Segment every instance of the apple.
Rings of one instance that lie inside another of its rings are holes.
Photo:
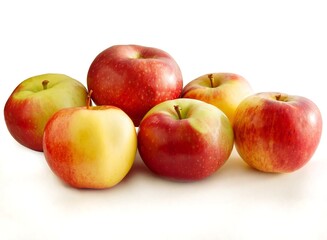
[[[221,167],[229,157],[233,148],[233,129],[228,119],[223,112],[214,106],[198,100],[192,99],[177,99],[165,101],[152,108],[144,117],[140,124],[138,134],[138,148],[140,156],[148,168],[156,174],[165,178],[183,181],[191,181],[203,179],[211,175]]]
[[[64,182],[75,188],[85,188],[100,189],[112,187],[119,183],[127,174],[131,168],[135,158],[137,147],[137,139],[135,127],[131,119],[119,108],[112,106],[88,106],[84,107],[79,107],[62,109],[53,115],[48,122],[45,128],[43,146],[45,158],[52,171]]]
[[[119,107],[128,114],[137,127],[144,115],[154,106],[163,101],[178,98],[181,93],[183,85],[182,75],[179,67],[175,61],[169,54],[162,50],[154,48],[137,45],[115,45],[106,49],[99,54],[90,65],[87,77],[87,83],[88,89],[93,91],[92,99],[96,105],[113,105]]]
[[[236,109],[240,102],[246,97],[254,93],[249,83],[246,79],[239,75],[232,73],[213,73],[203,75],[189,82],[183,89],[181,96],[184,98],[189,98],[201,100],[205,102],[209,103],[215,106],[224,112],[233,124]]]
[[[4,116],[7,127],[11,135],[21,144],[31,149],[38,151],[42,151],[42,141],[44,128],[48,120],[54,113],[63,108],[79,106],[85,106],[87,99],[87,92],[86,87],[76,80],[66,75],[50,73],[39,75],[26,79],[17,86],[9,97],[4,108]]]
[[[237,109],[234,123],[235,145],[239,154],[244,161],[254,168],[264,172],[274,172],[281,173],[292,172],[304,166],[310,159],[313,155],[320,141],[322,130],[322,116],[317,106],[310,100],[304,97],[275,92],[262,92],[250,96],[243,100]]]

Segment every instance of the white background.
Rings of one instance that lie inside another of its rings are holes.
[[[124,0],[114,1],[12,1],[0,2],[0,104],[2,108],[13,89],[23,80],[34,75],[52,72],[63,73],[75,78],[85,84],[88,67],[99,52],[115,44],[137,44],[161,48],[173,56],[181,68],[185,84],[196,77],[211,72],[235,72],[248,79],[255,91],[278,91],[308,97],[317,104],[326,120],[326,109],[327,17],[325,0],[289,1],[167,1]],[[49,169],[42,154],[22,147],[9,135],[1,113],[0,120],[1,151],[0,162],[0,239],[327,239],[327,155],[325,130],[315,155],[305,167],[291,174],[266,174],[250,169],[238,156],[235,151],[227,163],[212,176],[202,181],[190,183],[171,182],[154,176],[143,164],[138,156],[130,173],[125,180],[112,189],[102,190],[77,190],[64,185]]]

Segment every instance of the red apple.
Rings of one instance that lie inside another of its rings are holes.
[[[99,189],[112,187],[119,183],[126,175],[129,171],[134,161],[137,148],[137,142],[136,131],[132,121],[123,111],[116,107],[112,106],[96,106],[88,107],[80,107],[63,109],[54,114],[47,123],[44,133],[44,138],[43,145],[45,157],[52,171],[62,180],[73,187],[78,188],[88,188]]]
[[[242,159],[252,167],[265,172],[292,172],[304,166],[310,159],[314,153],[319,143],[322,131],[322,116],[317,106],[310,100],[304,97],[288,95],[283,93],[269,92],[265,92],[252,95],[244,99],[237,109],[234,124],[235,144],[238,152]]]
[[[43,74],[26,79],[17,86],[9,97],[4,108],[4,116],[7,127],[12,136],[21,144],[31,149],[38,151],[42,151],[42,141],[44,128],[48,120],[54,113],[63,108],[81,106],[85,106],[87,99],[87,90],[80,82],[68,76],[61,74]]]
[[[252,89],[249,83],[246,79],[239,75],[231,73],[214,73],[210,74],[203,75],[193,80],[187,84],[184,88],[182,92],[182,98],[191,98],[201,100],[205,102],[209,103],[215,106],[224,112],[233,124],[234,119],[234,115],[237,107],[242,100],[253,93]]]
[[[145,164],[155,173],[161,176],[177,180],[197,180],[205,178],[211,175],[223,165],[230,156],[233,146],[233,132],[232,127],[228,119],[223,112],[214,106],[198,100],[190,99],[177,99],[163,102],[151,109],[144,117],[139,127],[138,138],[138,147],[140,155]]]
[[[105,50],[98,55],[91,64],[88,72],[87,81],[88,89],[93,91],[92,100],[98,105],[113,105],[118,107],[125,111],[131,118],[137,127],[144,115],[154,106],[163,101],[179,97],[181,93],[183,84],[181,71],[174,59],[167,53],[159,49],[135,45],[115,45]]]

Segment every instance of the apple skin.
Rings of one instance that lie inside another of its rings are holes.
[[[188,98],[197,99],[211,104],[215,106],[224,112],[233,124],[236,109],[240,102],[246,97],[254,93],[249,83],[246,79],[239,75],[232,73],[213,73],[203,75],[189,82],[183,89],[181,96],[183,98]],[[213,81],[211,86],[210,76],[211,74]]]
[[[183,85],[182,75],[179,67],[173,58],[167,53],[160,49],[135,45],[115,45],[103,51],[96,57],[90,66],[87,77],[87,85],[89,90],[93,90],[92,99],[96,105],[113,105],[119,107],[128,114],[137,127],[144,115],[155,105],[166,100],[178,98],[181,93]]]
[[[22,82],[17,86],[9,97],[4,108],[4,116],[7,127],[10,133],[16,141],[28,148],[38,151],[42,151],[42,142],[44,127],[51,116],[60,109],[70,107],[85,106],[86,104],[88,94],[85,86],[78,81],[66,75],[62,74],[49,73],[35,76],[27,79]],[[44,89],[42,82],[47,79],[46,89]]]
[[[174,180],[187,181],[199,180],[207,177],[211,175],[216,171],[226,162],[230,155],[233,148],[233,132],[232,127],[228,119],[223,112],[211,105],[201,101],[192,99],[177,99],[166,101],[157,105],[148,112],[140,123],[138,134],[138,148],[141,158],[149,169],[160,176]],[[178,116],[173,106],[179,106],[181,109],[181,120]]]
[[[137,140],[136,131],[132,121],[122,110],[113,106],[95,106],[91,107],[80,107],[63,109],[54,114],[47,124],[44,133],[44,138],[43,145],[45,157],[50,168],[58,177],[66,183],[75,188],[85,188],[100,189],[113,187],[121,181],[127,174],[131,168],[135,158],[137,147]]]
[[[320,141],[322,130],[322,116],[317,106],[310,100],[304,97],[288,95],[284,93],[270,92],[262,92],[250,96],[243,100],[237,109],[234,123],[235,145],[239,154],[244,161],[254,168],[264,172],[270,172],[283,173],[292,172],[304,166],[310,159],[314,153]]]

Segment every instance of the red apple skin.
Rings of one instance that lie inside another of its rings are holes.
[[[252,95],[243,100],[237,109],[233,128],[235,136],[235,145],[238,152],[242,159],[252,167],[258,170],[265,172],[285,173],[297,170],[304,166],[312,157],[320,141],[322,130],[322,116],[317,106],[310,100],[304,97],[298,96],[293,96],[282,93],[272,92],[264,92]]]
[[[177,99],[164,102],[158,105],[149,111],[140,124],[138,135],[138,147],[141,158],[150,170],[156,174],[165,178],[182,181],[193,181],[202,179],[211,175],[221,167],[226,162],[230,155],[233,147],[233,131],[230,123],[228,119],[220,110],[213,106],[204,102],[192,99]],[[183,119],[180,120],[174,110],[175,105],[181,106],[182,110]]]
[[[183,85],[182,75],[179,67],[173,58],[167,53],[160,49],[135,45],[115,45],[101,52],[94,60],[90,66],[87,78],[87,85],[89,90],[93,90],[92,100],[98,105],[113,105],[118,107],[125,111],[131,118],[137,127],[144,115],[154,106],[161,102],[179,97],[181,93]]]

